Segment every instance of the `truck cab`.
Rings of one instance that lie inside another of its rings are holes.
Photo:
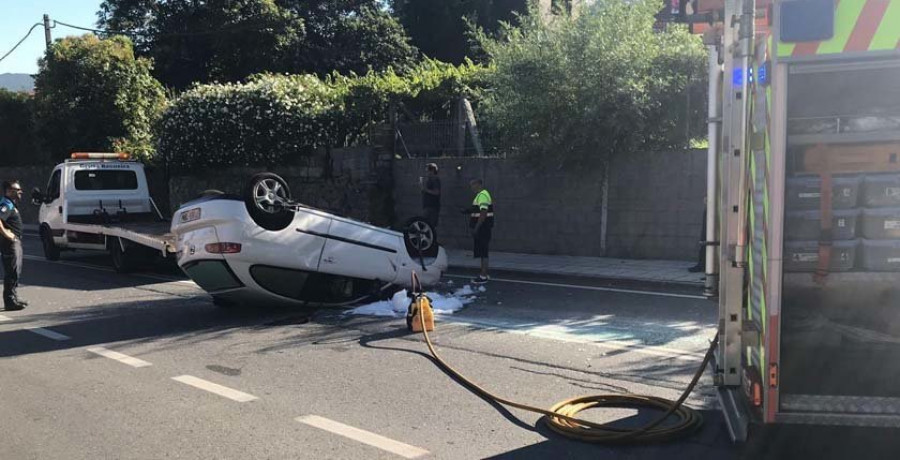
[[[158,229],[168,225],[151,198],[143,164],[128,159],[127,154],[105,153],[74,153],[72,158],[56,166],[50,176],[45,193],[36,188],[32,193],[32,202],[40,207],[39,213],[40,235],[47,260],[57,260],[61,250],[109,250],[115,258],[124,255],[129,246],[147,246],[159,249],[154,239],[144,241],[139,233],[148,233],[148,224],[154,227],[149,233],[159,233]]]

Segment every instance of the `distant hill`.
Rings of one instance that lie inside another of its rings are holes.
[[[4,88],[11,91],[23,91],[32,92],[34,88],[34,81],[32,76],[28,74],[21,74],[5,73],[0,75],[0,88]]]

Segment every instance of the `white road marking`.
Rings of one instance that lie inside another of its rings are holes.
[[[12,318],[4,316],[5,315],[0,315],[0,322],[12,321]]]
[[[370,432],[340,423],[326,418],[314,415],[307,415],[294,419],[301,423],[333,433],[380,449],[408,459],[413,459],[422,457],[430,453],[426,450],[407,444]]]
[[[259,399],[252,395],[217,384],[189,375],[183,375],[176,377],[172,377],[173,380],[198,388],[238,402],[247,402]]]
[[[101,347],[95,347],[91,348],[88,348],[87,351],[125,364],[136,368],[147,367],[152,365],[151,363],[114,351]]]
[[[72,339],[67,336],[48,329],[43,328],[39,327],[29,327],[24,329],[26,330],[45,337],[53,340],[60,341],[66,341]]]
[[[683,298],[706,300],[706,297],[697,295],[681,294],[651,291],[646,291],[614,288],[590,286],[556,283],[495,278],[491,278],[491,282],[500,282],[564,288],[586,290],[621,293],[647,295],[666,297]],[[445,274],[444,276],[450,278],[471,279],[471,276]]]
[[[31,255],[24,255],[23,257],[27,260],[42,262],[61,265],[107,272],[115,273],[115,270],[110,268],[86,264],[64,261],[48,261],[43,257]],[[133,273],[128,275],[169,282],[173,282],[181,284],[186,284],[194,286],[198,286],[192,281],[156,275],[136,273]]]

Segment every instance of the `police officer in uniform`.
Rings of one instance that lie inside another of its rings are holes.
[[[23,226],[21,216],[17,207],[23,192],[20,184],[16,179],[3,182],[4,197],[0,200],[0,254],[2,258],[4,277],[4,290],[3,294],[5,310],[12,311],[21,310],[26,307],[27,303],[18,298],[16,291],[23,261],[23,252],[21,240]]]
[[[473,280],[473,283],[480,284],[488,282],[490,278],[488,273],[489,245],[491,239],[494,222],[494,211],[491,194],[484,188],[482,179],[473,179],[470,183],[471,189],[475,194],[470,211],[470,225],[474,241],[474,258],[481,258],[481,270],[479,276]]]

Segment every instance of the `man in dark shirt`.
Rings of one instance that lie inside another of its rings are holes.
[[[438,166],[434,163],[429,163],[426,167],[426,175],[421,182],[423,212],[424,216],[431,226],[436,229],[439,219],[441,200],[441,183],[438,174]]]
[[[4,272],[4,294],[3,292],[5,310],[10,311],[22,310],[28,304],[18,298],[16,290],[18,286],[18,280],[21,272],[23,257],[23,251],[21,241],[23,226],[21,216],[17,207],[22,194],[21,184],[16,180],[3,182],[4,197],[0,200],[0,251]]]

